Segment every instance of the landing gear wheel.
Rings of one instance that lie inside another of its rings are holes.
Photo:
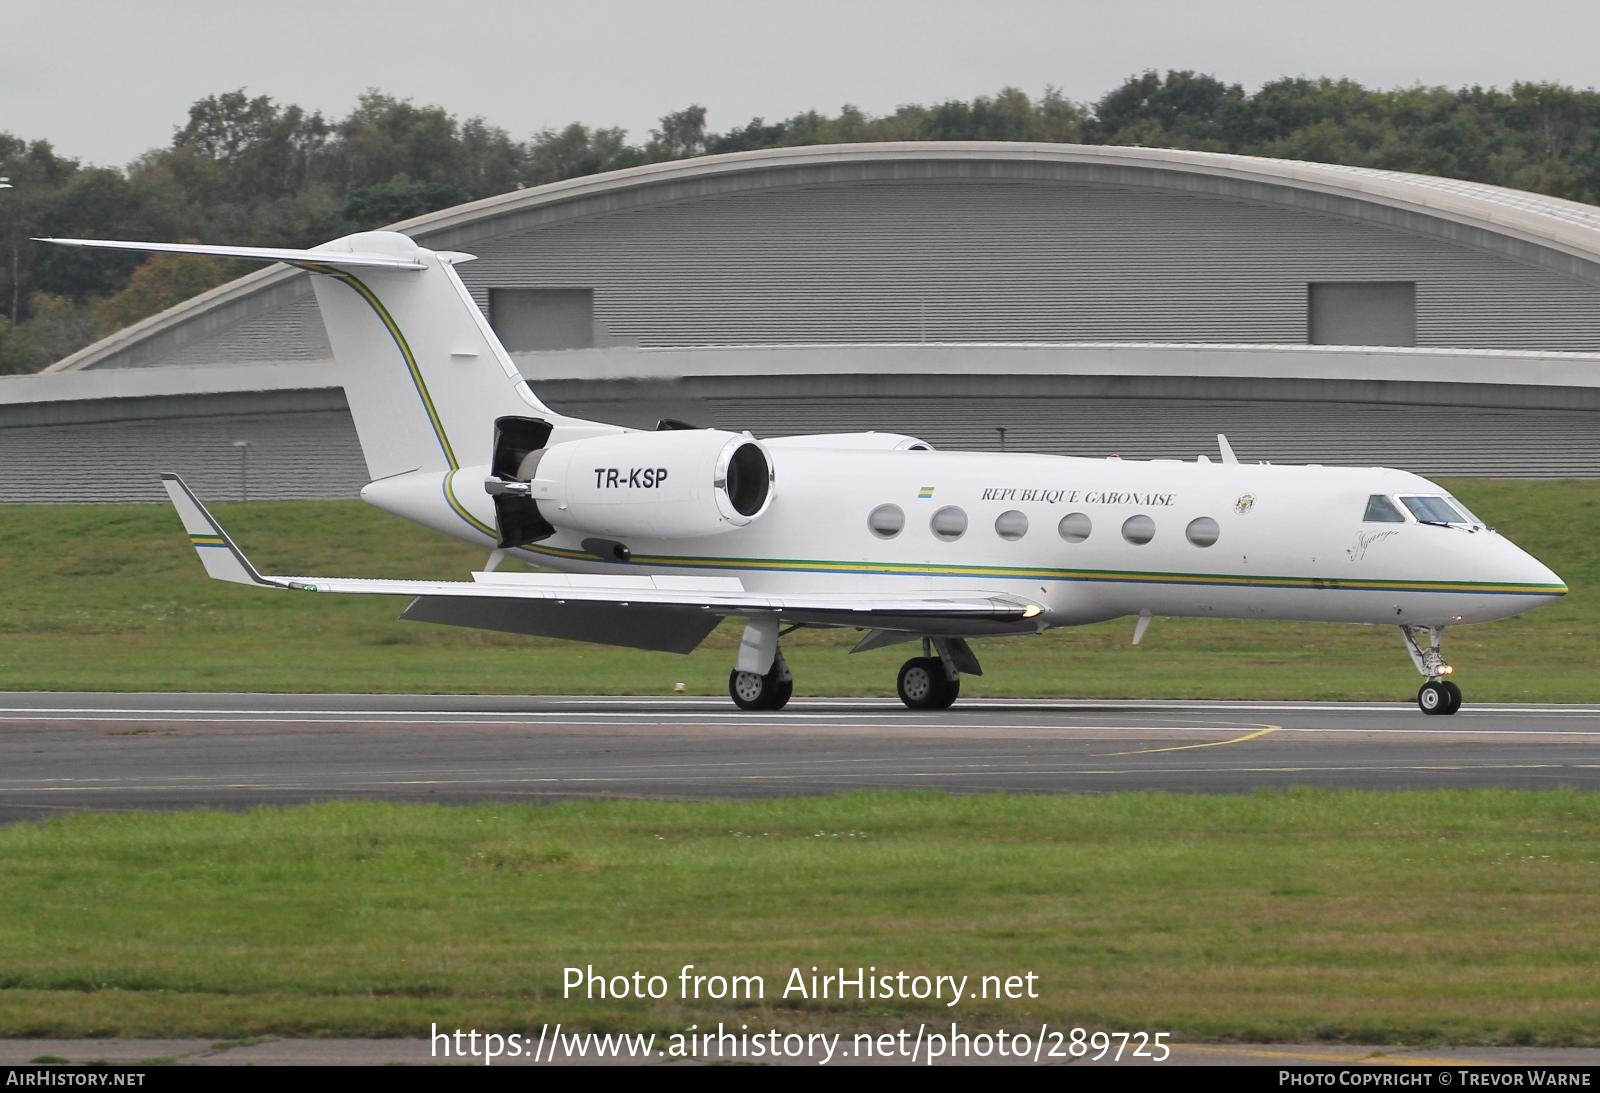
[[[1452,706],[1452,698],[1450,689],[1455,685],[1438,680],[1429,680],[1418,690],[1417,703],[1424,714],[1433,715],[1446,715],[1454,712],[1459,705],[1459,688],[1455,688],[1457,695]]]
[[[1462,693],[1459,686],[1444,677],[1452,671],[1441,650],[1443,627],[1401,625],[1401,630],[1406,647],[1417,670],[1426,680],[1417,694],[1417,702],[1424,715],[1452,715],[1458,711],[1462,703]]]
[[[775,664],[773,669],[765,674],[732,670],[729,680],[729,694],[737,706],[744,710],[776,711],[785,707],[792,695],[793,679],[779,679],[779,667]]]
[[[1447,707],[1440,712],[1447,715],[1455,714],[1459,709],[1462,703],[1462,689],[1452,681],[1444,681],[1442,685],[1446,692],[1448,700]]]
[[[901,667],[897,682],[899,698],[910,709],[947,709],[958,698],[960,686],[959,678],[952,681],[947,678],[942,660],[938,657],[920,657],[909,660]]]

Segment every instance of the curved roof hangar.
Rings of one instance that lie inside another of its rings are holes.
[[[986,142],[915,142],[785,148],[660,163],[503,194],[394,225],[430,247],[478,252],[486,261],[462,270],[476,296],[492,311],[491,293],[501,284],[541,291],[571,283],[594,293],[597,345],[653,345],[850,342],[1151,340],[1305,344],[1307,283],[1416,283],[1417,346],[1600,350],[1600,221],[1600,208],[1480,184],[1361,168],[1210,153],[1138,148]],[[327,349],[298,271],[274,266],[214,290],[90,346],[49,371],[319,359]],[[1500,281],[1530,279],[1512,333],[1483,329],[1482,300],[1516,301]],[[632,239],[647,253],[637,283],[627,283]],[[1332,253],[1318,233],[1339,235],[1352,233],[1345,253]],[[1159,302],[1118,308],[1114,301],[1143,291]],[[1216,265],[1204,278],[1194,277],[1194,250]],[[1493,271],[1469,270],[1465,253],[1492,262]],[[974,260],[986,245],[998,252],[991,267]],[[1372,259],[1374,239],[1395,253]],[[1232,302],[1232,326],[1207,316],[1220,316]],[[541,266],[529,252],[552,254]],[[1427,280],[1437,266],[1441,288]]]

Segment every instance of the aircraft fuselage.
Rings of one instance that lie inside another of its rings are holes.
[[[531,561],[569,572],[737,575],[753,590],[879,587],[901,592],[972,586],[1005,589],[1046,607],[1033,628],[1073,625],[1133,614],[1447,626],[1509,617],[1565,593],[1561,578],[1503,536],[1472,518],[1447,524],[1419,522],[1401,499],[1448,497],[1446,490],[1416,475],[1390,469],[1105,459],[962,452],[841,450],[788,445],[767,441],[775,469],[771,509],[749,526],[697,538],[630,538],[628,563],[602,559],[584,548],[582,534],[561,531],[516,553]],[[491,526],[493,510],[464,469],[456,495]],[[481,543],[483,533],[441,506],[431,524]],[[1372,496],[1391,498],[1395,515],[1383,523],[1364,519]]]

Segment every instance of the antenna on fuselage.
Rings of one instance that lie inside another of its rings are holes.
[[[1228,464],[1237,464],[1238,460],[1232,448],[1224,434],[1220,433],[1216,435],[1221,456],[1221,462]]]

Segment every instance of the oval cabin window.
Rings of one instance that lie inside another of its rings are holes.
[[[896,536],[904,529],[905,517],[903,512],[897,505],[885,504],[877,507],[870,513],[868,522],[870,531],[879,538],[888,539]]]
[[[1029,525],[1028,519],[1024,513],[1014,510],[1002,513],[996,520],[995,525],[996,533],[1003,539],[1013,541],[1021,539],[1027,532]]]
[[[1092,522],[1086,513],[1076,512],[1063,516],[1058,525],[1058,533],[1065,542],[1076,543],[1084,541],[1089,537],[1092,531]]]
[[[1208,517],[1201,517],[1193,520],[1187,525],[1186,536],[1191,543],[1199,547],[1208,547],[1216,543],[1220,535],[1220,527],[1215,519]]]
[[[1156,528],[1153,519],[1146,515],[1140,514],[1128,518],[1122,525],[1122,534],[1125,540],[1131,544],[1140,545],[1149,543],[1154,537]]]
[[[953,541],[960,538],[967,530],[967,517],[962,509],[952,506],[947,506],[935,512],[930,522],[930,526],[934,534],[939,538],[946,541]]]

